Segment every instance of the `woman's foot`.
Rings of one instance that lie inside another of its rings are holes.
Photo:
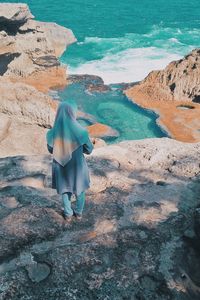
[[[73,210],[73,215],[77,220],[81,220],[82,218],[82,214],[77,213],[74,211]]]
[[[71,223],[72,219],[73,219],[73,215],[65,215],[63,211],[62,215],[66,222],[67,223]]]

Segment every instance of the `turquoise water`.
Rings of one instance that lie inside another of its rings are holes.
[[[124,140],[141,139],[153,137],[162,137],[167,135],[161,129],[155,124],[156,116],[153,112],[142,109],[138,106],[129,101],[120,88],[120,86],[111,85],[111,90],[103,93],[87,91],[85,88],[84,84],[78,83],[73,83],[64,90],[58,92],[58,96],[66,101],[70,99],[76,99],[76,101],[80,110],[92,115],[95,121],[108,125],[117,130],[120,136],[116,138],[109,138],[106,140],[110,143],[117,142]],[[89,125],[90,123],[86,123],[83,125]]]
[[[38,1],[30,0],[26,2],[37,20],[55,22],[73,30],[78,42],[70,46],[60,59],[68,68],[68,72],[72,74],[91,74],[101,76],[106,84],[124,82],[132,82],[141,80],[152,70],[164,68],[170,61],[180,58],[194,48],[200,47],[200,0],[194,0],[139,0],[67,0],[44,0]],[[139,139],[147,137],[159,137],[165,135],[155,123],[155,115],[145,111],[137,106],[130,103],[119,89],[105,94],[88,95],[80,84],[74,84],[59,94],[62,99],[74,98],[85,112],[93,114],[98,121],[111,126],[120,132],[120,137],[116,140],[131,139]],[[13,0],[9,2],[22,2]]]
[[[127,0],[123,1],[119,0],[62,0],[58,1],[50,0],[42,0],[40,1],[30,0],[24,2],[28,3],[33,13],[37,19],[45,21],[52,21],[64,26],[71,28],[78,39],[78,43],[71,46],[61,59],[63,62],[68,64],[70,73],[85,73],[98,75],[102,77],[106,83],[138,81],[142,79],[153,69],[158,69],[162,68],[169,62],[182,56],[195,47],[200,45],[200,0],[150,0]],[[14,0],[9,2],[23,2]]]

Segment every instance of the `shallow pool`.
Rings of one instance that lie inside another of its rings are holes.
[[[89,114],[93,115],[96,121],[110,126],[119,132],[119,137],[115,138],[111,138],[107,140],[109,143],[125,140],[132,140],[156,137],[163,137],[168,135],[156,123],[157,116],[154,112],[146,110],[131,102],[124,94],[121,85],[109,85],[107,91],[100,92],[92,89],[88,89],[84,82],[76,82],[71,84],[63,90],[58,92],[59,99],[66,101],[73,98],[77,103],[80,110]],[[85,126],[87,122],[83,122]]]

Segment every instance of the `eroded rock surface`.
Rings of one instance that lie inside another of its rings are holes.
[[[25,4],[18,4],[0,3],[0,76],[17,81],[22,81],[32,85],[42,90],[48,90],[49,87],[54,86],[61,86],[66,84],[66,72],[65,68],[61,67],[58,59],[69,45],[75,42],[76,40],[71,30],[58,25],[54,23],[41,22],[33,20],[34,16],[30,12],[28,6]]]
[[[190,53],[180,60],[171,62],[164,70],[157,71],[153,71],[139,84],[132,88],[142,92],[147,97],[149,97],[154,100],[166,100],[189,101],[200,102],[200,49],[195,49]]]
[[[58,103],[58,102],[54,101],[47,95],[39,91],[33,87],[29,85],[22,83],[13,83],[9,81],[0,81],[0,112],[10,116],[15,116],[19,119],[25,123],[35,124],[48,128],[50,128],[53,124]]]
[[[53,299],[143,299],[147,300],[154,299],[162,300],[171,299],[195,300],[200,298],[200,259],[199,255],[200,193],[200,168],[199,163],[200,143],[192,144],[181,143],[167,138],[125,142],[96,149],[92,155],[87,157],[91,175],[91,187],[87,194],[87,200],[83,218],[80,222],[74,221],[67,226],[61,216],[61,198],[50,188],[51,178],[51,156],[22,156],[0,159],[0,184],[1,206],[0,215],[1,241],[0,256],[1,260],[0,271],[0,299]]]

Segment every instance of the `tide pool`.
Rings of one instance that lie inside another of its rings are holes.
[[[109,143],[118,142],[125,140],[141,139],[153,137],[160,137],[167,136],[166,133],[155,123],[157,116],[153,112],[145,110],[134,104],[124,95],[120,85],[110,85],[111,89],[105,92],[94,92],[88,91],[85,87],[84,82],[80,83],[72,83],[67,88],[62,91],[58,91],[58,95],[63,101],[67,101],[73,99],[77,102],[78,108],[82,111],[92,115],[96,121],[110,126],[119,132],[119,137],[106,139]],[[84,122],[83,125],[89,125],[89,122]]]

